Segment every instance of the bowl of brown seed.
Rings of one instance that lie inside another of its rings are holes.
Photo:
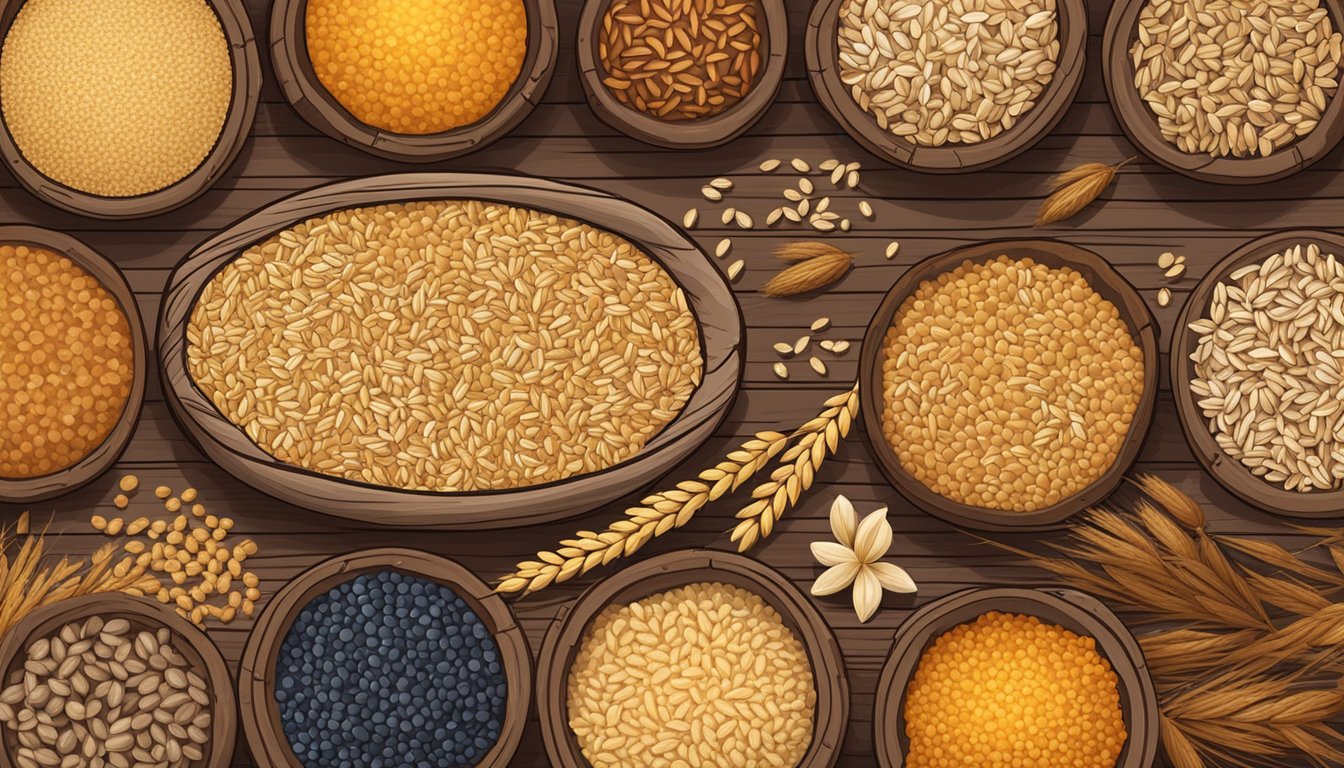
[[[1328,154],[1344,136],[1344,102],[1336,97],[1344,54],[1341,35],[1344,7],[1339,0],[1270,0],[1256,4],[1222,3],[1211,9],[1196,0],[1125,0],[1113,4],[1104,34],[1104,74],[1111,105],[1127,137],[1149,157],[1172,170],[1198,180],[1227,184],[1250,184],[1282,178],[1301,170]]]
[[[821,104],[851,137],[871,152],[899,166],[930,173],[962,173],[986,168],[1006,161],[1026,151],[1059,123],[1075,97],[1083,76],[1088,14],[1082,0],[1035,0],[1005,5],[979,0],[818,0],[813,8],[805,38],[808,76]]]
[[[750,129],[772,104],[783,78],[787,56],[788,20],[783,0],[642,0],[587,0],[580,15],[577,50],[581,79],[588,102],[598,117],[610,126],[642,142],[673,149],[698,149],[722,145]]]
[[[230,763],[234,749],[237,720],[233,687],[222,655],[204,634],[165,606],[147,599],[118,594],[99,594],[74,598],[40,608],[17,623],[0,643],[0,668],[5,672],[0,697],[0,768],[87,768],[93,766],[157,765],[167,768],[223,768]]]
[[[1195,288],[1181,312],[1173,338],[1170,373],[1180,424],[1198,461],[1225,489],[1252,505],[1278,514],[1302,517],[1337,517],[1344,504],[1344,357],[1344,313],[1340,296],[1344,291],[1344,236],[1324,231],[1300,230],[1276,233],[1245,244],[1214,266]]]
[[[951,524],[982,530],[1047,530],[1109,495],[1137,457],[1150,424],[1158,387],[1159,358],[1155,321],[1135,288],[1098,254],[1067,243],[1045,240],[1006,240],[957,249],[926,260],[901,275],[877,310],[865,335],[860,364],[860,395],[866,434],[880,469],[894,487],[917,507]]]

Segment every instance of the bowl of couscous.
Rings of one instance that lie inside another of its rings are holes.
[[[962,766],[1067,765],[1082,768],[1144,768],[1153,764],[1159,741],[1159,712],[1155,689],[1137,641],[1111,611],[1093,596],[1072,590],[999,588],[963,590],[923,607],[901,625],[879,679],[874,712],[874,748],[880,768],[958,768]]]
[[[206,192],[226,171],[240,151],[252,125],[261,85],[260,63],[247,14],[240,0],[5,0],[0,3],[0,112],[0,154],[21,185],[50,205],[98,219],[144,218],[182,206]]]
[[[276,0],[271,11],[271,44],[274,68],[286,99],[307,122],[328,136],[382,158],[422,163],[444,160],[479,149],[515,128],[542,99],[551,78],[557,53],[557,18],[553,0]]]

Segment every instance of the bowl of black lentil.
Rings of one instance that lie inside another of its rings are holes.
[[[456,562],[415,550],[375,548],[325,561],[300,575],[274,597],[251,632],[242,658],[239,692],[242,726],[252,754],[261,768],[391,768],[426,765],[447,768],[507,766],[518,745],[530,705],[531,657],[523,634],[507,605],[481,580]]]

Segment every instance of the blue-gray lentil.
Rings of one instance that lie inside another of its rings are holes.
[[[308,768],[465,768],[476,765],[498,740],[502,729],[507,695],[507,683],[497,644],[480,618],[450,587],[392,570],[361,575],[312,600],[297,616],[282,644],[275,669],[276,695],[283,730],[298,760]]]

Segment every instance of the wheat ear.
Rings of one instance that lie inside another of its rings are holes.
[[[745,551],[772,533],[777,522],[784,514],[812,484],[826,457],[837,450],[840,440],[847,436],[858,414],[858,383],[852,389],[828,399],[823,412],[794,433],[801,436],[798,442],[784,453],[770,480],[757,486],[752,493],[754,501],[736,513],[740,521],[731,533],[731,540],[737,543],[739,551]]]

